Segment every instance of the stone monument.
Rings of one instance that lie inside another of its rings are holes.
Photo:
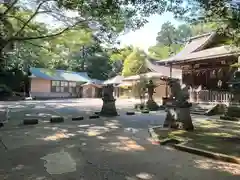
[[[116,99],[114,98],[113,93],[114,89],[113,85],[107,85],[103,87],[103,99],[102,97],[103,103],[102,108],[100,114],[102,116],[116,116],[118,115],[115,104]]]
[[[192,123],[192,119],[190,113],[190,108],[192,104],[188,102],[189,95],[188,94],[188,88],[186,85],[185,87],[181,86],[180,81],[177,79],[168,78],[170,79],[167,79],[168,84],[171,90],[171,94],[169,98],[166,101],[166,112],[167,112],[164,124],[164,127],[175,128],[179,128],[179,126],[177,122],[179,122],[182,124],[182,128],[185,130],[189,131],[194,130],[194,127]]]
[[[154,91],[156,87],[156,85],[152,82],[154,81],[150,80],[149,81],[146,85],[148,95],[148,99],[146,103],[147,108],[150,110],[154,111],[159,109],[159,107],[155,101],[154,101],[153,97]]]

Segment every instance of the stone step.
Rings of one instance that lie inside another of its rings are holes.
[[[205,112],[199,112],[194,111],[190,112],[191,114],[200,115],[205,115],[207,113]]]
[[[205,112],[209,110],[207,109],[191,109],[191,111],[199,111],[203,112],[204,111]]]

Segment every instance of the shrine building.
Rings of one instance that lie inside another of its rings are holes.
[[[239,57],[240,53],[237,49],[232,46],[227,44],[227,40],[225,38],[214,32],[190,38],[183,49],[177,54],[167,59],[163,60],[159,60],[148,58],[147,63],[148,68],[152,71],[161,73],[162,67],[169,67],[170,71],[170,76],[174,76],[176,69],[182,69],[182,78],[181,76],[182,83],[190,86],[190,101],[195,102],[205,102],[228,103],[230,100],[232,95],[229,91],[228,82],[233,75],[237,68],[232,66],[234,64],[238,62]]]

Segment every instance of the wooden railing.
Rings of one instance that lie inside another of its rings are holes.
[[[190,101],[193,102],[198,102],[196,103],[204,102],[221,103],[229,103],[232,97],[232,94],[229,92],[224,91],[220,91],[202,90],[197,91],[193,90],[190,90],[189,95],[190,93]]]

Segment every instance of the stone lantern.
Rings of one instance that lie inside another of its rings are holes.
[[[105,116],[116,116],[118,115],[115,104],[116,99],[114,98],[113,93],[114,89],[113,85],[107,85],[103,87],[103,99],[102,97],[103,103],[102,108],[100,114],[100,115]]]
[[[155,101],[154,102],[153,95],[155,92],[156,85],[154,84],[152,80],[149,80],[149,81],[146,85],[148,96],[148,101],[147,99],[146,105],[148,109],[154,111],[159,109],[159,107]]]

